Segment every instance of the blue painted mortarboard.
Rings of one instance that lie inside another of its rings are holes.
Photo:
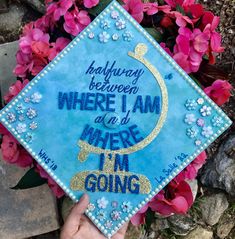
[[[16,138],[65,191],[74,201],[78,201],[84,192],[89,194],[91,202],[86,212],[87,215],[106,236],[110,237],[144,205],[162,189],[200,153],[222,133],[232,123],[215,103],[210,100],[194,82],[172,59],[144,29],[116,2],[113,2],[43,70],[0,112],[0,120]]]

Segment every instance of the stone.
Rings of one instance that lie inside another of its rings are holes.
[[[44,0],[21,0],[21,2],[22,2],[29,5],[31,7],[35,10],[43,14],[45,13],[45,7]]]
[[[200,239],[198,238],[205,239],[212,239],[213,237],[213,232],[203,228],[200,226],[198,226],[187,235],[181,238],[184,239]]]
[[[219,238],[222,239],[226,238],[230,233],[231,231],[235,226],[235,215],[230,215],[232,214],[225,213],[220,220],[217,226],[217,233],[216,233]]]
[[[195,201],[197,195],[198,187],[198,182],[195,178],[195,180],[188,180],[187,182],[189,185],[191,189],[193,196],[193,200]]]
[[[155,221],[152,223],[151,228],[154,231],[158,231],[162,230],[167,229],[169,228],[169,224],[167,218],[161,217],[162,216],[157,216]]]
[[[15,239],[21,239],[57,230],[59,226],[57,208],[55,198],[47,185],[44,185],[36,188],[24,190],[11,190],[10,188],[16,185],[21,177],[24,175],[27,169],[23,169],[6,163],[2,160],[0,154],[0,191],[1,195],[0,200],[0,238]],[[0,58],[1,72],[0,76],[1,90],[2,97],[7,92],[9,87],[17,79],[12,75],[12,70],[15,65],[15,56],[18,46],[17,42],[0,45]]]
[[[130,222],[128,228],[125,238],[126,239],[138,239],[142,238],[142,234],[143,236],[140,225],[139,227],[133,226]]]
[[[203,221],[207,223],[207,224],[211,226],[215,225],[223,214],[226,209],[227,209],[229,205],[226,197],[225,194],[221,193],[216,193],[218,194],[213,194],[209,196],[205,196],[201,202],[199,204],[200,210],[201,208],[202,217]]]
[[[233,134],[228,137],[226,141],[223,142],[219,148],[218,152],[215,156],[215,157],[208,160],[200,174],[200,179],[203,184],[210,187],[217,188],[224,190],[229,194],[234,197],[235,195],[235,134]]]
[[[8,12],[8,4],[6,0],[1,0],[0,3],[0,13]]]
[[[8,91],[10,85],[16,81],[16,77],[14,76],[12,72],[15,66],[16,66],[16,62],[15,55],[18,48],[18,42],[16,41],[14,42],[2,44],[0,46],[0,64],[1,68],[0,81],[0,90],[1,88],[0,94],[1,98],[0,107],[3,106],[3,102],[2,98]]]
[[[18,39],[18,37],[21,31],[23,25],[22,21],[24,16],[27,12],[28,10],[24,5],[16,3],[12,3],[9,7],[9,11],[5,13],[1,13],[0,16],[0,35],[4,40],[4,42],[7,42],[12,41]],[[4,43],[2,42],[0,42],[0,43]]]
[[[15,190],[9,189],[16,185],[20,178],[24,175],[26,171],[25,169],[21,169],[13,165],[6,164],[0,157],[0,190],[1,194],[0,201],[0,238],[15,239],[20,239],[29,237],[49,232],[58,229],[59,227],[57,208],[55,198],[47,185],[44,185],[36,188],[23,190]]]
[[[71,210],[74,205],[74,203],[69,197],[65,197],[65,199],[63,201],[61,210],[61,214],[64,221],[65,221]]]
[[[170,230],[176,234],[177,235],[183,236],[186,235],[192,230],[196,227],[196,224],[191,217],[192,216],[186,215],[179,215],[175,214],[175,215],[169,217],[168,220]]]

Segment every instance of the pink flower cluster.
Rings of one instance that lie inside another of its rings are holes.
[[[124,9],[128,11],[137,22],[142,22],[144,15],[145,11],[147,14],[148,15],[153,15],[157,13],[160,11],[167,13],[171,12],[170,11],[170,7],[166,5],[160,6],[156,2],[154,3],[144,3],[140,0],[124,0],[122,1],[126,4],[122,7],[124,7]]]
[[[76,0],[64,0],[54,1],[46,0],[47,10],[45,15],[36,21],[28,24],[24,27],[22,36],[19,41],[19,50],[16,56],[17,64],[14,70],[15,75],[24,79],[36,75],[71,41],[71,36],[69,39],[66,35],[67,32],[73,36],[78,35],[91,21],[87,11],[83,10],[84,5],[88,8],[96,6],[99,1],[97,0],[84,0],[82,5],[76,4]],[[62,32],[64,31],[64,36],[56,37],[56,41],[54,42],[48,32],[53,32],[58,26],[59,21],[63,21],[63,29],[56,29]]]
[[[205,88],[204,91],[214,102],[220,106],[227,102],[228,102],[229,99],[231,95],[232,86],[229,82],[218,79],[210,86]]]
[[[188,73],[197,72],[204,56],[208,55],[211,64],[215,62],[215,53],[219,53],[225,50],[221,46],[221,35],[215,31],[219,23],[219,17],[214,16],[212,12],[204,11],[202,5],[195,3],[195,0],[165,0],[167,5],[160,6],[156,3],[144,3],[140,0],[124,0],[125,5],[123,7],[134,17],[138,23],[142,22],[145,13],[148,15],[153,15],[161,11],[164,13],[161,21],[161,28],[175,27],[174,22],[178,28],[178,34],[176,37],[176,42],[172,52],[174,60]]]
[[[196,72],[198,71],[202,61],[203,57],[207,55],[209,57],[210,63],[215,63],[215,53],[223,52],[224,48],[221,45],[221,38],[220,34],[215,31],[219,23],[219,17],[213,15],[213,13],[208,11],[204,11],[204,10],[201,4],[196,4],[194,0],[164,0],[171,8],[171,12],[165,15],[168,19],[168,23],[172,24],[171,19],[175,19],[175,21],[179,28],[178,31],[178,36],[176,36],[176,43],[173,50],[173,58],[187,73]],[[175,10],[180,7],[185,14],[183,14]],[[164,22],[166,28],[166,18]]]
[[[166,188],[158,193],[150,202],[140,209],[138,213],[134,215],[131,219],[132,225],[137,225],[144,224],[145,222],[146,213],[149,208],[153,211],[161,214],[162,215],[168,216],[174,213],[181,214],[185,214],[191,206],[193,202],[193,197],[191,189],[189,185],[186,180],[191,180],[196,178],[198,170],[200,169],[205,162],[206,158],[206,154],[204,150],[185,170],[184,170],[169,183]]]
[[[11,164],[15,164],[21,167],[25,168],[32,165],[33,161],[32,157],[27,153],[27,152],[19,143],[9,132],[4,126],[0,124],[0,134],[3,134],[3,137],[1,146],[1,150],[2,156],[4,161]]]

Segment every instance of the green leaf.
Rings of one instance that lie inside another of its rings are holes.
[[[87,10],[91,15],[96,16],[100,14],[106,7],[108,4],[112,2],[112,0],[101,0],[98,5],[92,8]]]
[[[35,172],[34,168],[30,168],[20,180],[17,185],[11,188],[12,189],[16,190],[21,189],[26,189],[36,187],[44,184],[48,181],[45,179],[41,178],[39,174]]]
[[[146,31],[159,43],[162,41],[162,34],[154,28],[145,28]]]
[[[180,12],[182,15],[186,15],[184,10],[183,7],[178,4],[176,6],[176,11]]]

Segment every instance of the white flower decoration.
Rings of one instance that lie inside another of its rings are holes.
[[[32,108],[28,108],[28,109],[26,113],[27,117],[30,119],[32,119],[36,117],[37,115],[37,111],[36,110]]]
[[[222,125],[223,124],[223,120],[222,117],[218,116],[214,116],[211,121],[213,126],[216,127],[218,127]]]
[[[102,20],[100,24],[100,27],[105,30],[109,29],[110,27],[110,22],[107,20]]]
[[[6,117],[9,123],[12,123],[16,121],[16,115],[14,113],[10,112],[6,114],[8,115]]]
[[[196,118],[194,114],[186,114],[185,117],[184,122],[190,125],[194,123],[196,120]]]
[[[123,212],[128,213],[131,211],[132,207],[131,203],[128,201],[127,202],[123,202],[121,206],[121,207],[123,211]]]
[[[203,126],[202,133],[201,134],[205,137],[207,138],[211,136],[213,134],[213,130],[211,126],[205,126],[204,128]]]
[[[38,127],[37,122],[34,122],[34,121],[30,123],[29,128],[32,130],[34,130]]]
[[[186,132],[187,136],[191,138],[195,138],[198,133],[198,130],[193,127],[189,128],[188,128]]]
[[[113,41],[117,41],[119,39],[119,35],[116,33],[112,35],[112,37]]]
[[[90,32],[88,36],[91,40],[92,39],[95,37],[95,34],[92,32]]]
[[[116,21],[116,25],[115,23],[117,29],[120,30],[125,29],[126,28],[126,24],[125,20],[121,19],[120,19]]]
[[[202,140],[195,140],[195,144],[196,146],[200,146],[202,142],[200,141]]]
[[[104,210],[101,210],[97,212],[97,219],[101,221],[102,221],[106,218],[106,214]]]
[[[116,11],[112,11],[111,14],[111,18],[113,19],[117,19],[119,17],[119,13]]]
[[[38,92],[36,92],[31,95],[31,99],[32,103],[39,103],[41,101],[42,97],[42,95]]]
[[[113,222],[110,220],[109,220],[105,222],[105,227],[109,229],[113,226]]]
[[[197,104],[195,100],[193,99],[188,99],[185,104],[186,109],[189,111],[195,110],[197,106]]]
[[[103,197],[99,199],[98,198],[97,203],[99,208],[104,209],[106,208],[108,204],[108,200],[105,199],[107,198]]]
[[[115,210],[111,212],[111,217],[113,221],[116,221],[121,219],[121,212],[116,210]]]
[[[201,105],[204,103],[204,99],[202,98],[198,98],[197,101],[198,104]]]
[[[16,131],[20,134],[21,134],[25,132],[26,132],[26,124],[22,123],[19,123],[16,127]]]
[[[200,110],[201,115],[205,117],[211,115],[211,111],[212,111],[211,107],[209,106],[204,105]]]
[[[104,31],[105,32],[100,33],[99,36],[99,41],[103,43],[107,43],[110,37],[110,35],[108,33]]]

